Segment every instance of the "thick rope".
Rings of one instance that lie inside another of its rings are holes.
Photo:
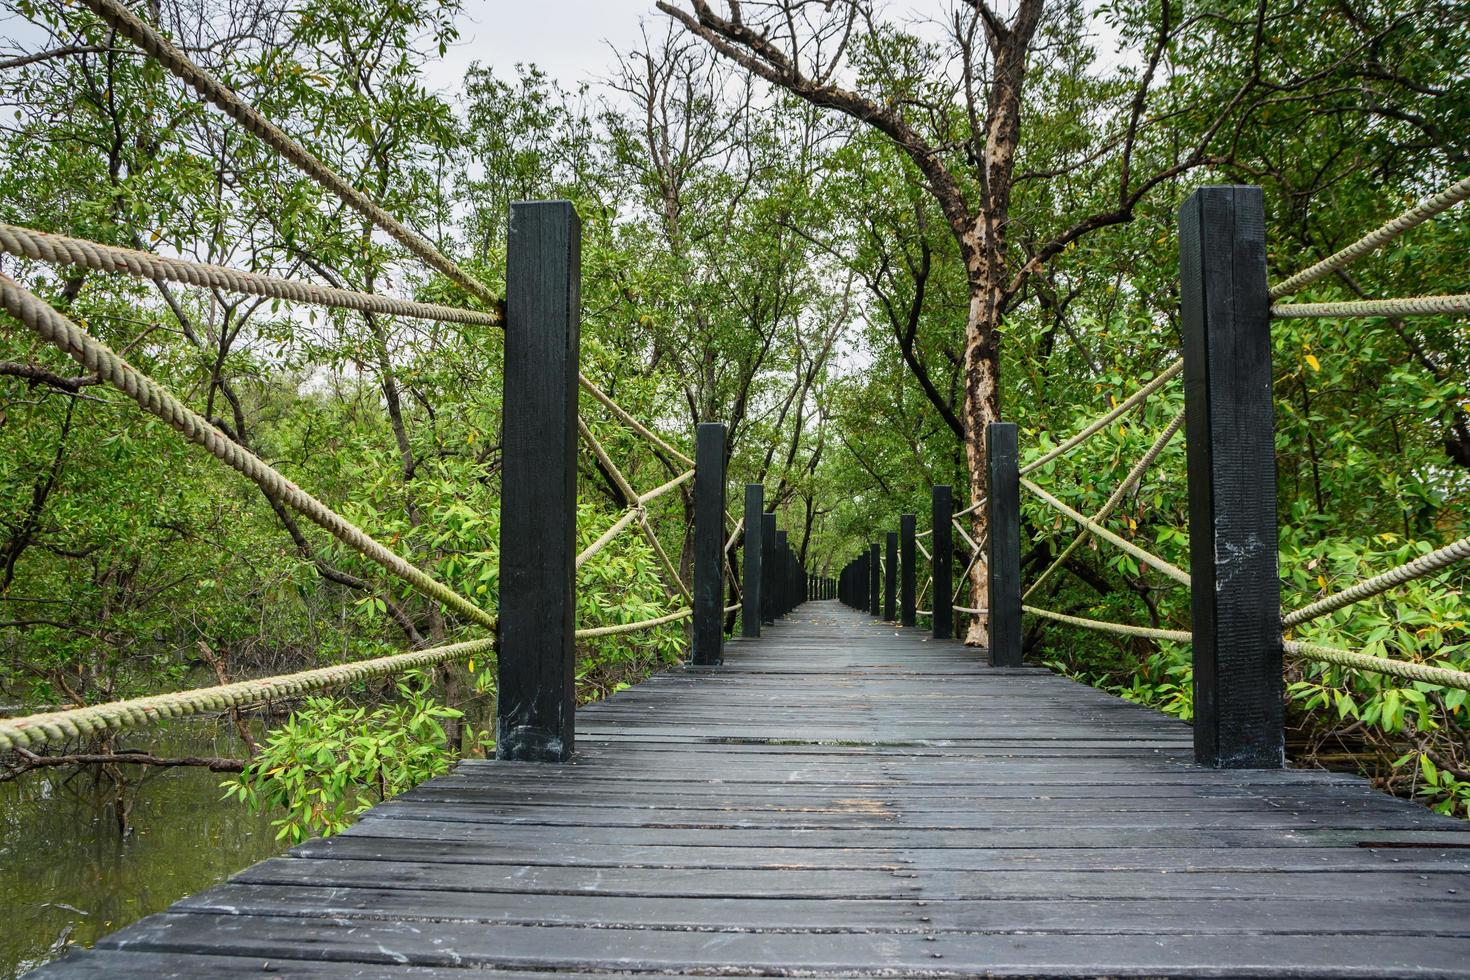
[[[665,585],[668,595],[672,598],[677,593],[687,602],[692,602],[692,595],[681,579],[647,520],[641,499],[582,418],[579,415],[577,422],[580,435],[626,499],[635,502],[630,511],[661,563],[669,580]]]
[[[216,712],[263,702],[297,697],[314,692],[454,661],[459,661],[493,649],[496,640],[489,638],[267,678],[8,719],[0,719],[0,751],[9,751],[95,735],[103,732],[143,727],[163,720]]]
[[[1322,278],[1344,267],[1356,258],[1373,251],[1407,231],[1470,197],[1470,176],[1437,194],[1423,200],[1407,211],[1334,254],[1271,288],[1269,294],[1272,300],[1294,292],[1304,285]]]
[[[173,44],[115,0],[81,0],[86,6],[192,89],[350,207],[382,229],[417,257],[487,304],[498,305],[501,301],[484,284],[437,249],[434,245],[402,223],[269,120],[228,87],[181,52]]]
[[[684,608],[677,612],[660,617],[633,623],[583,629],[577,630],[574,635],[576,639],[584,639],[617,635],[641,631],[689,618],[692,614],[692,609]]]
[[[589,560],[601,551],[638,517],[639,508],[635,506],[624,511],[621,517],[576,557],[574,566],[578,571]]]
[[[1470,293],[1378,300],[1273,305],[1270,311],[1273,318],[1345,317],[1395,317],[1458,314],[1470,314]]]
[[[151,280],[160,280],[321,306],[346,308],[379,314],[485,326],[503,326],[503,318],[497,313],[481,312],[434,304],[421,303],[250,273],[221,266],[162,257],[144,251],[110,246],[86,240],[52,234],[0,223],[0,250],[22,258],[124,274]]]
[[[1184,424],[1186,414],[1181,410],[1130,471],[1108,499],[1090,519],[1099,523],[1108,517],[1112,512],[1141,480],[1145,473]],[[1084,544],[1091,535],[1090,529],[1083,528],[1060,554],[1038,577],[1022,596],[1023,601],[1030,598],[1052,574],[1056,572],[1075,551]]]
[[[579,374],[579,382],[584,389],[612,412],[635,432],[649,441],[675,459],[691,467],[695,465],[695,461],[672,446],[638,421],[614,401],[584,375]]]
[[[1022,611],[1044,618],[1070,625],[1111,633],[1184,643],[1192,642],[1192,633],[1188,631],[1169,630],[1120,624],[1072,616],[1023,604]]]
[[[738,603],[730,606],[724,607],[723,612],[726,615],[742,610],[742,604]]]
[[[985,505],[987,498],[983,497],[969,506],[951,515],[952,519],[963,517],[976,511]]]
[[[1298,655],[1305,659],[1388,675],[1429,684],[1470,691],[1470,672],[1390,659],[1358,652],[1350,652],[1311,643],[1287,640],[1282,643],[1285,652]]]
[[[953,527],[970,548],[972,553],[976,553],[981,550],[980,546],[965,530],[961,523],[956,519],[952,519],[952,523]]]
[[[966,607],[955,604],[952,608],[958,612],[974,615],[983,615],[987,613],[988,609]]]
[[[585,563],[602,550],[638,517],[639,512],[650,502],[673,490],[694,476],[694,470],[690,470],[652,490],[637,497],[636,504],[626,510],[615,523],[578,555],[575,561],[575,568],[580,569]]]
[[[1143,402],[1183,370],[1182,357],[1167,366],[1158,376],[1121,403],[1072,437],[1041,457],[1021,467],[1019,471],[1023,477],[1068,452],[1105,428],[1112,422]]]
[[[42,337],[62,349],[87,370],[108,381],[187,438],[256,483],[270,498],[287,504],[346,544],[405,581],[420,592],[481,625],[494,630],[497,619],[387,548],[218,430],[157,382],[135,369],[111,349],[10,278],[0,274],[0,307]]]
[[[1437,550],[1388,571],[1364,580],[1340,592],[1312,603],[1283,617],[1283,627],[1288,628],[1311,620],[1341,608],[1385,592],[1397,586],[1435,573],[1456,562],[1470,558],[1470,537],[1465,537]]]
[[[1187,588],[1191,583],[1189,574],[1163,559],[1148,552],[1114,533],[1110,530],[1076,511],[1031,481],[1023,478],[1020,482],[1022,486],[1052,507],[1098,536],[1120,548],[1147,565],[1154,568]]]

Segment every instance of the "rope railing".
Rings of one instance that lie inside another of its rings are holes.
[[[164,281],[333,308],[342,308],[386,315],[483,326],[504,326],[500,314],[405,300],[241,271],[223,266],[162,257],[149,252],[105,245],[82,239],[38,231],[8,224],[0,224],[0,250],[21,258]]]
[[[268,119],[217,78],[189,58],[164,37],[115,0],[82,0],[85,6],[196,92],[203,99],[216,107],[329,192],[404,246],[408,251],[488,305],[499,306],[500,298],[468,271],[442,253],[436,246],[401,222]]]
[[[1357,258],[1374,251],[1406,232],[1470,197],[1470,177],[1466,177],[1437,194],[1423,200],[1405,212],[1330,256],[1270,288],[1269,298],[1273,300],[1292,293],[1304,286],[1342,269]]]
[[[1444,687],[1470,691],[1470,672],[1381,657],[1360,652],[1346,651],[1313,643],[1290,640],[1284,640],[1283,651],[1312,661],[1332,664]]]
[[[1181,410],[1129,472],[1106,501],[1089,519],[1094,523],[1102,523],[1113,511],[1140,482],[1147,471],[1184,424],[1186,414]],[[1035,593],[1092,535],[1090,528],[1084,527],[1030,586],[1023,595],[1023,601]]]
[[[1171,563],[1126,540],[1095,521],[1081,514],[1031,481],[1023,478],[1020,485],[1049,506],[1071,519],[1097,536],[1123,550],[1144,564],[1155,569],[1175,581],[1187,587],[1191,584],[1190,575]]]
[[[674,459],[690,467],[694,466],[694,460],[671,445],[636,419],[587,378],[579,373],[579,384],[583,388],[631,429]]]
[[[140,728],[163,721],[296,697],[314,692],[446,663],[464,660],[494,649],[495,639],[487,638],[278,676],[0,720],[0,753],[120,730]]]
[[[692,595],[670,560],[647,519],[646,510],[640,498],[620,469],[613,461],[584,420],[579,417],[576,423],[582,439],[625,498],[633,503],[629,510],[661,564],[667,577],[665,586],[671,597],[678,593],[686,603],[692,602]]]
[[[1183,371],[1183,358],[1174,361],[1153,379],[1111,410],[1100,417],[1073,436],[1035,460],[1020,467],[1020,475],[1025,476],[1067,453],[1083,443],[1134,408],[1144,403],[1149,397]]]
[[[1022,605],[1024,612],[1061,623],[1104,632],[1182,643],[1192,643],[1192,632],[1186,631],[1136,626],[1078,617],[1028,605]]]
[[[347,545],[429,597],[482,626],[495,629],[496,618],[386,547],[224,434],[153,379],[134,368],[109,347],[7,276],[0,275],[0,307],[47,341],[61,349],[85,368],[134,399],[139,405],[255,483],[270,498],[291,507]]]
[[[692,608],[686,607],[670,614],[633,623],[578,629],[574,633],[575,639],[586,639],[638,632],[690,618],[692,614]]]
[[[1434,574],[1457,562],[1470,558],[1470,537],[1466,537],[1388,571],[1364,580],[1349,588],[1285,615],[1282,621],[1284,628],[1292,627],[1390,590],[1402,584]]]
[[[255,273],[0,223],[0,251],[25,259],[196,287],[361,312],[479,326],[506,326],[502,300],[479,279],[349,181],[116,0],[82,0],[86,7],[182,82],[204,102],[215,107],[291,165],[428,266],[466,291],[485,310],[420,302]],[[223,433],[164,386],[132,366],[115,351],[13,279],[0,274],[0,308],[198,446],[255,483],[271,501],[291,508],[423,595],[478,626],[497,631],[499,619],[387,547]],[[262,679],[0,720],[0,751],[272,700],[495,652],[499,638],[488,638]],[[641,621],[575,630],[576,639],[622,635],[681,621],[694,615],[690,592],[648,523],[646,505],[694,478],[694,461],[640,422],[579,372],[579,385],[666,458],[692,467],[652,490],[638,495],[581,418],[577,420],[582,437],[630,505],[625,513],[575,560],[579,568],[630,524],[637,523],[664,568],[666,592],[684,597],[683,609]]]
[[[1381,317],[1390,318],[1413,316],[1470,314],[1470,294],[1432,296],[1374,300],[1272,305],[1270,313],[1275,318]]]

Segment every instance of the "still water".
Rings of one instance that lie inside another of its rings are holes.
[[[120,837],[112,784],[87,771],[56,770],[33,772],[0,786],[0,976],[8,980],[63,954],[72,945],[89,946],[102,936],[208,886],[253,863],[285,850],[274,838],[270,814],[255,815],[239,803],[222,801],[219,784],[230,776],[201,769],[150,770],[129,765],[130,834]],[[210,722],[197,722],[139,734],[127,745],[162,755],[242,756],[234,734]]]

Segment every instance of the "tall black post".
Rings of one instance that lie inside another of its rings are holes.
[[[580,299],[580,220],[569,201],[519,202],[511,204],[507,251],[503,418],[497,731],[496,758],[517,761],[565,761],[574,752],[575,664],[575,546]]]
[[[777,617],[784,617],[790,610],[789,593],[790,560],[788,544],[788,531],[778,528],[776,532],[776,559],[777,577],[776,592],[777,598],[776,613]]]
[[[855,606],[859,611],[866,612],[869,606],[868,594],[869,582],[869,554],[866,548],[858,556],[858,565],[856,573],[857,580],[855,594],[856,602]]]
[[[914,627],[916,619],[916,582],[915,553],[916,515],[903,513],[900,517],[900,552],[901,574],[900,601],[900,622],[903,627]]]
[[[1013,423],[997,422],[987,425],[988,494],[987,503],[989,520],[987,609],[990,636],[989,643],[991,662],[994,666],[1017,667],[1022,665],[1020,563],[1020,515],[1017,426]]]
[[[717,665],[722,662],[724,631],[723,615],[724,575],[724,533],[726,510],[725,427],[722,422],[699,423],[696,433],[696,470],[694,479],[693,610],[691,661],[697,665]]]
[[[765,513],[760,515],[760,545],[761,549],[760,568],[760,594],[761,622],[766,623],[775,623],[778,612],[776,608],[776,580],[780,579],[776,567],[776,513]]]
[[[763,484],[746,484],[744,499],[744,550],[742,605],[742,636],[757,639],[760,635],[763,567],[761,541],[763,502]]]
[[[898,546],[898,533],[890,531],[886,533],[885,547],[883,619],[889,622],[895,621],[897,614]]]
[[[869,549],[869,605],[867,610],[872,616],[877,617],[881,615],[881,564],[880,544],[872,543]]]
[[[1271,353],[1263,194],[1259,187],[1217,186],[1198,189],[1180,209],[1181,319],[1183,343],[1190,523],[1190,552],[1194,677],[1194,743],[1197,762],[1219,768],[1278,768],[1284,765],[1282,637],[1280,619]]]
[[[935,639],[951,639],[953,635],[952,569],[953,565],[952,544],[952,515],[953,509],[952,488],[948,485],[935,485],[932,489],[931,545],[932,551],[932,631]]]

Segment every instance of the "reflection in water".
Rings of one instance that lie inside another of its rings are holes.
[[[220,783],[229,776],[202,769],[149,770],[133,765],[123,771],[132,783],[128,789],[130,835],[120,841],[114,787],[89,769],[33,772],[0,787],[0,907],[7,921],[0,929],[0,978],[12,978],[64,953],[68,945],[90,945],[104,935],[210,885],[255,862],[284,850],[269,824],[271,814],[255,815],[238,803],[221,801]],[[180,723],[168,729],[124,735],[118,744],[166,755],[242,756],[235,734],[211,722]]]

